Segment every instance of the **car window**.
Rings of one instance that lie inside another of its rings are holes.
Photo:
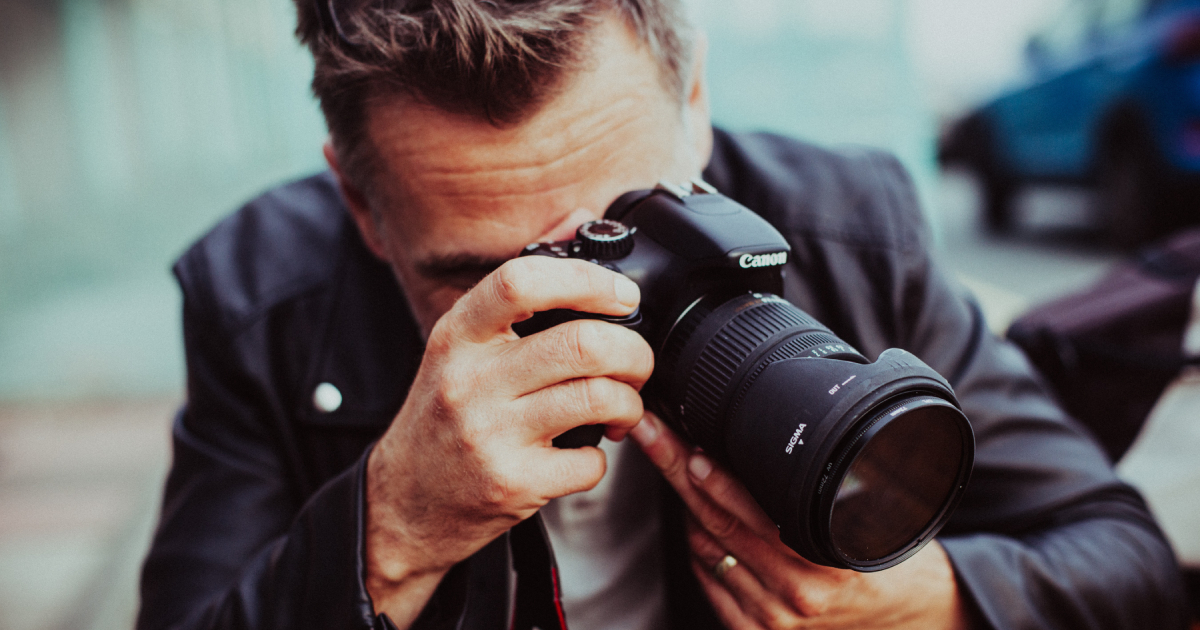
[[[1097,34],[1104,36],[1115,34],[1125,30],[1143,14],[1147,7],[1147,0],[1104,0],[1098,12],[1095,28]]]
[[[1097,3],[1093,0],[1071,0],[1057,16],[1048,23],[1046,27],[1036,34],[1031,42],[1036,43],[1040,53],[1051,59],[1060,59],[1077,54],[1085,44],[1092,30],[1092,24],[1096,21]]]
[[[1046,59],[1059,60],[1084,54],[1089,45],[1119,34],[1130,26],[1146,11],[1148,3],[1156,0],[1070,0],[1059,14],[1030,41]]]

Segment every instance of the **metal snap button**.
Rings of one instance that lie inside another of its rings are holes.
[[[313,394],[313,403],[316,409],[324,413],[329,413],[337,410],[341,405],[343,401],[343,397],[339,389],[331,383],[323,382],[316,387]]]

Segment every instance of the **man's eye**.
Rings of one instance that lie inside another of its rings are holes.
[[[450,285],[465,291],[472,288],[486,277],[491,272],[485,271],[474,271],[470,272],[463,272],[450,275],[444,279]]]
[[[469,289],[500,266],[507,259],[486,259],[471,257],[466,259],[458,258],[452,258],[417,264],[417,271],[429,280],[464,290]]]

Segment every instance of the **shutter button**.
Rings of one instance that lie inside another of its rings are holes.
[[[328,413],[336,411],[341,405],[343,401],[342,395],[338,388],[332,384],[327,382],[322,382],[316,387],[313,394],[313,403],[317,410],[324,413]]]

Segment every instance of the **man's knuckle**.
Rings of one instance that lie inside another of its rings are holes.
[[[722,510],[715,510],[708,520],[707,528],[713,536],[719,539],[724,539],[731,538],[739,533],[740,525],[736,517]]]
[[[640,421],[644,413],[644,405],[640,396],[631,388],[626,385],[620,384],[614,384],[618,391],[614,399],[618,407],[613,416],[614,419],[623,419],[635,424]]]
[[[530,276],[529,264],[522,259],[518,258],[510,261],[498,268],[492,275],[492,291],[497,302],[518,305],[526,302]]]
[[[585,263],[572,261],[572,264],[565,266],[566,268],[564,279],[568,279],[574,286],[588,286],[590,290],[593,286],[595,272],[601,268],[589,263]]]
[[[689,544],[693,550],[699,557],[707,559],[710,556],[715,556],[717,550],[709,537],[703,531],[698,528],[689,528],[687,535]]]
[[[611,299],[614,295],[613,281],[609,275],[611,272],[605,269],[593,265],[591,268],[585,267],[580,267],[578,281],[588,288],[589,292],[593,295],[600,296]]]
[[[494,510],[501,510],[512,502],[515,492],[513,487],[502,479],[492,479],[485,483],[480,484],[480,498],[482,503]]]
[[[591,371],[597,364],[597,355],[596,350],[600,345],[600,340],[596,328],[595,322],[585,321],[578,321],[564,326],[563,344],[564,357],[568,365],[577,372],[584,373]]]
[[[814,617],[822,615],[828,608],[828,600],[814,591],[811,584],[797,581],[790,586],[786,599],[788,604],[802,617]]]
[[[436,401],[440,408],[455,411],[462,411],[468,404],[472,389],[469,378],[454,370],[446,370],[440,382],[436,394]]]
[[[573,388],[576,393],[576,407],[582,417],[592,419],[603,418],[606,414],[609,404],[609,398],[606,394],[603,378],[586,378],[575,381]]]
[[[637,358],[637,373],[645,378],[649,378],[653,371],[655,360],[654,354],[649,344],[639,336],[637,347],[635,351]]]
[[[468,415],[459,416],[456,429],[459,435],[460,449],[464,457],[472,457],[487,461],[488,454],[486,450],[490,436],[485,423],[476,422]]]
[[[685,475],[686,457],[682,456],[673,448],[663,448],[657,459],[659,465],[665,477],[669,479],[680,479]],[[659,440],[660,443],[665,440]]]
[[[765,604],[758,606],[758,613],[756,616],[765,627],[771,630],[782,630],[796,628],[796,618],[778,605]]]
[[[448,315],[440,318],[435,323],[426,342],[425,353],[427,355],[437,356],[449,353],[455,346],[456,332],[452,315]]]

